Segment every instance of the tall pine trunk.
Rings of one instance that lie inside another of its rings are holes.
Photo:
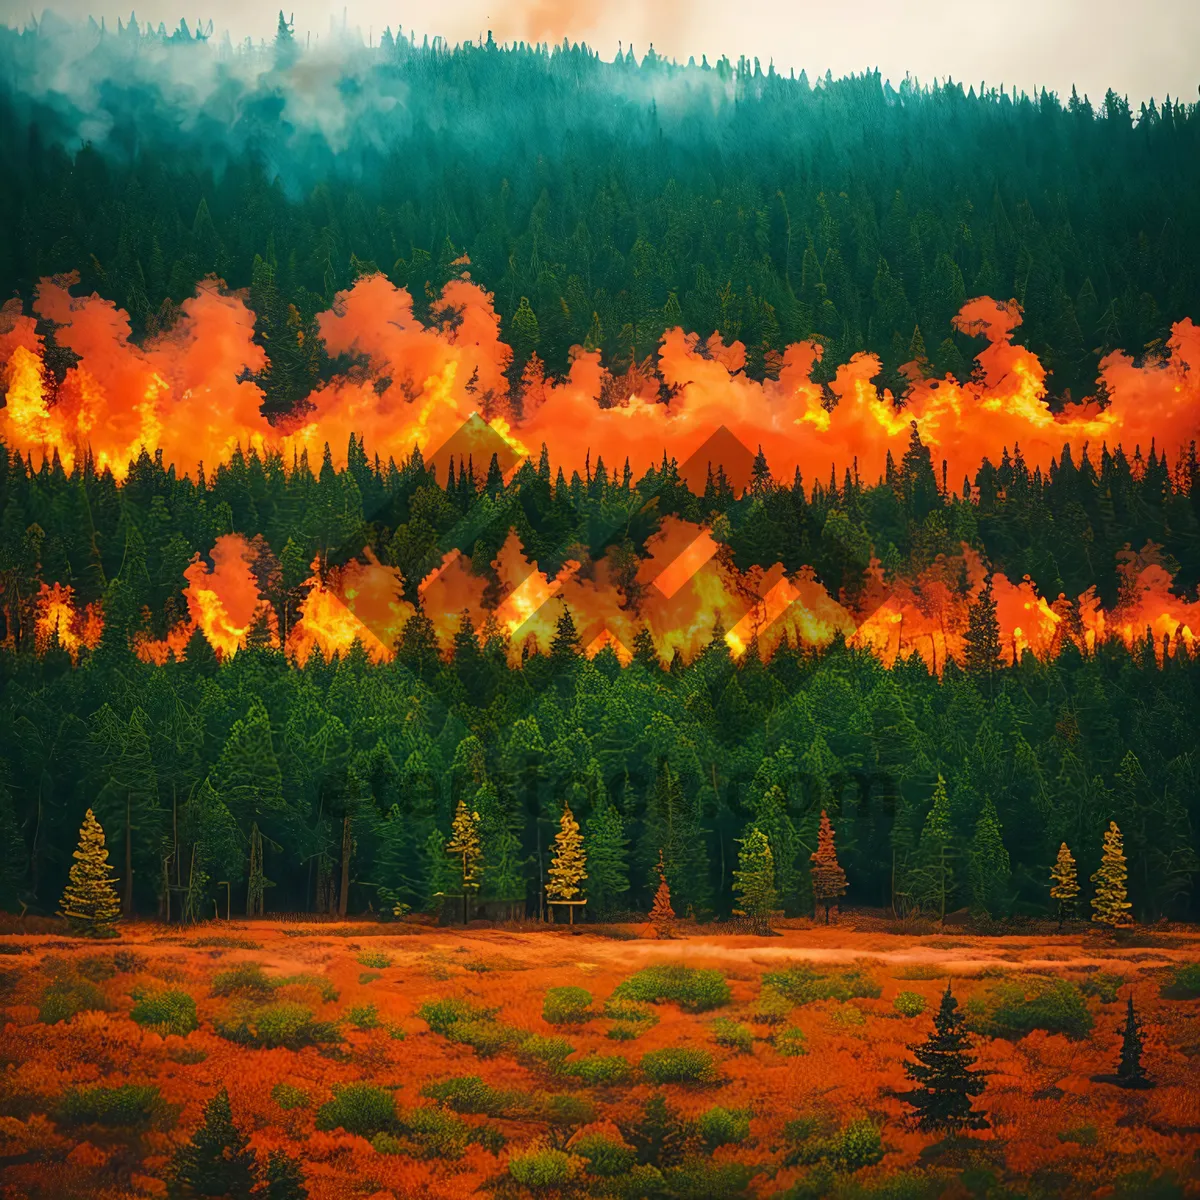
[[[343,829],[340,889],[338,903],[338,916],[343,917],[347,916],[348,898],[350,882],[350,863],[353,845],[352,836],[352,821],[350,816],[346,815],[343,820]]]
[[[132,856],[131,795],[127,792],[125,830],[125,876],[123,893],[123,915],[130,918],[133,914],[133,873]]]

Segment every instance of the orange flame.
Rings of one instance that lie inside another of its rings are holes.
[[[56,639],[60,647],[68,651],[73,662],[77,661],[80,648],[93,649],[98,645],[103,631],[103,616],[101,604],[89,602],[81,612],[75,605],[73,587],[55,582],[52,586],[42,583],[35,604],[35,650],[43,655]]]
[[[278,623],[274,608],[259,594],[257,582],[250,568],[256,557],[255,550],[245,538],[237,534],[227,534],[218,538],[212,550],[213,567],[211,571],[197,554],[184,573],[189,583],[184,593],[192,622],[200,628],[219,657],[230,657],[245,645],[250,630],[259,619],[265,621],[269,643],[278,647]]]

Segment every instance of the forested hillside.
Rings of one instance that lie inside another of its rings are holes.
[[[583,825],[591,917],[649,909],[661,854],[676,911],[729,915],[740,842],[755,827],[767,836],[782,908],[812,912],[811,858],[823,809],[832,820],[853,906],[1051,916],[1050,870],[1065,840],[1089,879],[1111,820],[1123,830],[1137,919],[1195,916],[1200,780],[1194,747],[1200,685],[1200,334],[1200,105],[1015,96],[996,87],[783,78],[753,62],[675,65],[651,54],[606,63],[585,47],[422,46],[405,36],[305,50],[284,27],[273,47],[233,46],[179,32],[72,30],[46,20],[38,31],[0,30],[0,291],[0,434],[0,904],[54,911],[86,808],[103,823],[129,911],[209,916],[213,904],[346,911],[432,908],[458,887],[446,846],[460,803],[481,818],[482,898],[538,909],[564,803]]]

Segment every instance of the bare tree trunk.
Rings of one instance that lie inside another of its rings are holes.
[[[125,872],[123,906],[123,913],[126,918],[131,917],[133,913],[133,875],[132,854],[131,795],[127,792],[125,830]]]
[[[352,818],[347,814],[343,821],[341,883],[338,904],[338,913],[339,917],[345,917],[347,913],[349,888],[350,884],[350,861],[353,847],[352,834]]]

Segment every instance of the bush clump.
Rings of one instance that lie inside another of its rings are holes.
[[[517,1183],[532,1190],[559,1188],[571,1182],[578,1173],[579,1159],[566,1152],[546,1147],[537,1147],[513,1156],[508,1163],[508,1172]]]
[[[471,1129],[459,1116],[435,1106],[422,1106],[410,1110],[400,1122],[401,1131],[416,1145],[419,1156],[429,1158],[455,1159],[462,1156],[470,1139]]]
[[[162,1099],[157,1086],[127,1084],[115,1087],[97,1086],[70,1089],[64,1093],[53,1113],[54,1120],[60,1125],[70,1127],[93,1125],[123,1129],[170,1128],[178,1114],[178,1106],[169,1105]]]
[[[546,1022],[554,1025],[581,1024],[591,1019],[594,1014],[591,1008],[593,996],[587,989],[572,986],[550,988],[544,999],[542,1016]]]
[[[521,1042],[517,1050],[517,1059],[526,1064],[557,1072],[561,1070],[565,1059],[573,1052],[574,1048],[565,1037],[555,1036],[531,1035]]]
[[[592,1133],[579,1138],[571,1147],[572,1152],[584,1160],[587,1172],[593,1175],[610,1178],[623,1175],[630,1171],[637,1161],[637,1155],[634,1149],[615,1139],[601,1133]]]
[[[794,1004],[778,990],[772,987],[763,987],[757,1000],[752,1019],[758,1023],[772,1025],[783,1024],[789,1016]]]
[[[852,1172],[881,1161],[884,1153],[880,1129],[865,1118],[853,1122],[832,1136],[807,1140],[790,1153],[786,1161],[790,1165],[826,1162],[838,1170]]]
[[[878,998],[882,993],[881,985],[871,976],[858,967],[832,974],[822,974],[806,964],[796,964],[780,972],[768,973],[763,976],[763,986],[775,989],[795,1005],[803,1005],[822,1000],[830,999],[842,1002],[857,998]]]
[[[447,1037],[455,1025],[468,1021],[491,1020],[499,1010],[495,1008],[485,1008],[475,1005],[464,999],[453,997],[446,997],[441,999],[425,1002],[419,1009],[417,1015],[428,1024],[432,1031]]]
[[[288,989],[306,989],[316,992],[322,1002],[327,1003],[335,1002],[339,997],[339,992],[336,986],[326,976],[302,973],[292,976],[282,977],[274,981],[274,987],[279,990]]]
[[[71,1019],[81,1011],[105,1011],[111,1007],[102,990],[92,982],[67,976],[57,976],[44,988],[40,998],[38,1020],[45,1024],[54,1024]]]
[[[714,969],[698,969],[685,966],[672,965],[645,968],[621,983],[612,993],[615,998],[653,1004],[672,1003],[689,1012],[703,1012],[729,1004],[731,997],[729,986],[720,972]]]
[[[551,1125],[574,1127],[585,1125],[596,1119],[596,1107],[590,1099],[572,1093],[544,1095],[541,1100],[541,1114]]]
[[[513,1089],[499,1089],[488,1084],[477,1075],[453,1077],[426,1085],[420,1094],[443,1104],[457,1113],[504,1117],[527,1112],[531,1107],[529,1099],[520,1091]]]
[[[172,1034],[184,1036],[198,1028],[199,1024],[195,1001],[188,992],[181,990],[166,990],[150,993],[134,993],[135,1004],[129,1015],[135,1023],[164,1035]]]
[[[213,978],[211,986],[211,994],[215,997],[241,996],[262,999],[270,995],[275,985],[269,978],[260,964],[254,963],[242,963],[216,974]]]
[[[1160,989],[1161,997],[1171,999],[1193,999],[1200,998],[1200,963],[1187,963],[1173,969],[1170,979]]]
[[[357,955],[356,962],[361,966],[375,970],[382,970],[388,968],[392,965],[391,956],[386,953],[375,950],[364,950]]]
[[[341,1127],[344,1131],[370,1139],[378,1133],[393,1131],[397,1123],[394,1096],[388,1089],[365,1083],[354,1083],[342,1086],[334,1085],[332,1098],[320,1106],[316,1115],[316,1128],[324,1132]]]
[[[911,991],[902,991],[894,999],[892,1003],[893,1010],[901,1016],[910,1018],[918,1016],[926,1009],[926,1000],[922,994]]]
[[[645,1053],[640,1061],[641,1071],[655,1084],[677,1083],[706,1083],[714,1081],[717,1073],[711,1053],[703,1049],[682,1047],[671,1047]]]
[[[284,1110],[289,1110],[308,1107],[310,1103],[310,1098],[307,1092],[301,1088],[286,1082],[278,1082],[271,1088],[271,1096],[276,1105]]]
[[[740,1053],[751,1053],[753,1046],[753,1033],[747,1026],[731,1019],[722,1017],[714,1019],[711,1025],[715,1041],[720,1045],[734,1050]]]
[[[1084,1124],[1057,1133],[1056,1137],[1060,1143],[1073,1143],[1085,1147],[1093,1147],[1097,1145],[1099,1139],[1097,1127],[1091,1124]]]
[[[775,1049],[782,1057],[798,1057],[808,1054],[805,1034],[800,1028],[792,1026],[778,1031],[772,1038]]]
[[[1124,986],[1126,981],[1122,976],[1101,971],[1091,975],[1079,985],[1080,992],[1085,996],[1098,998],[1102,1004],[1110,1004],[1116,1002],[1119,998],[1119,989]]]
[[[339,1043],[342,1039],[336,1023],[316,1020],[310,1008],[297,1002],[283,1001],[261,1005],[239,1005],[214,1022],[214,1028],[219,1035],[232,1042],[256,1048],[276,1048],[299,1049],[305,1046]]]
[[[732,1110],[719,1106],[714,1106],[700,1115],[696,1122],[697,1132],[710,1150],[726,1144],[740,1144],[748,1138],[750,1130],[750,1111],[743,1109]]]
[[[380,1027],[380,1021],[376,1005],[372,1003],[364,1005],[351,1007],[347,1013],[346,1020],[356,1028],[362,1031],[366,1031]]]
[[[1064,1034],[1072,1040],[1081,1040],[1089,1034],[1093,1025],[1093,1018],[1078,987],[1066,980],[1040,978],[1026,981],[1007,980],[992,987],[984,997],[971,997],[966,1006],[969,1028],[984,1035],[1016,1040],[1035,1030]]]
[[[621,1055],[604,1055],[592,1054],[573,1063],[566,1064],[564,1068],[565,1072],[576,1077],[586,1086],[607,1086],[625,1082],[631,1073],[630,1063]]]

